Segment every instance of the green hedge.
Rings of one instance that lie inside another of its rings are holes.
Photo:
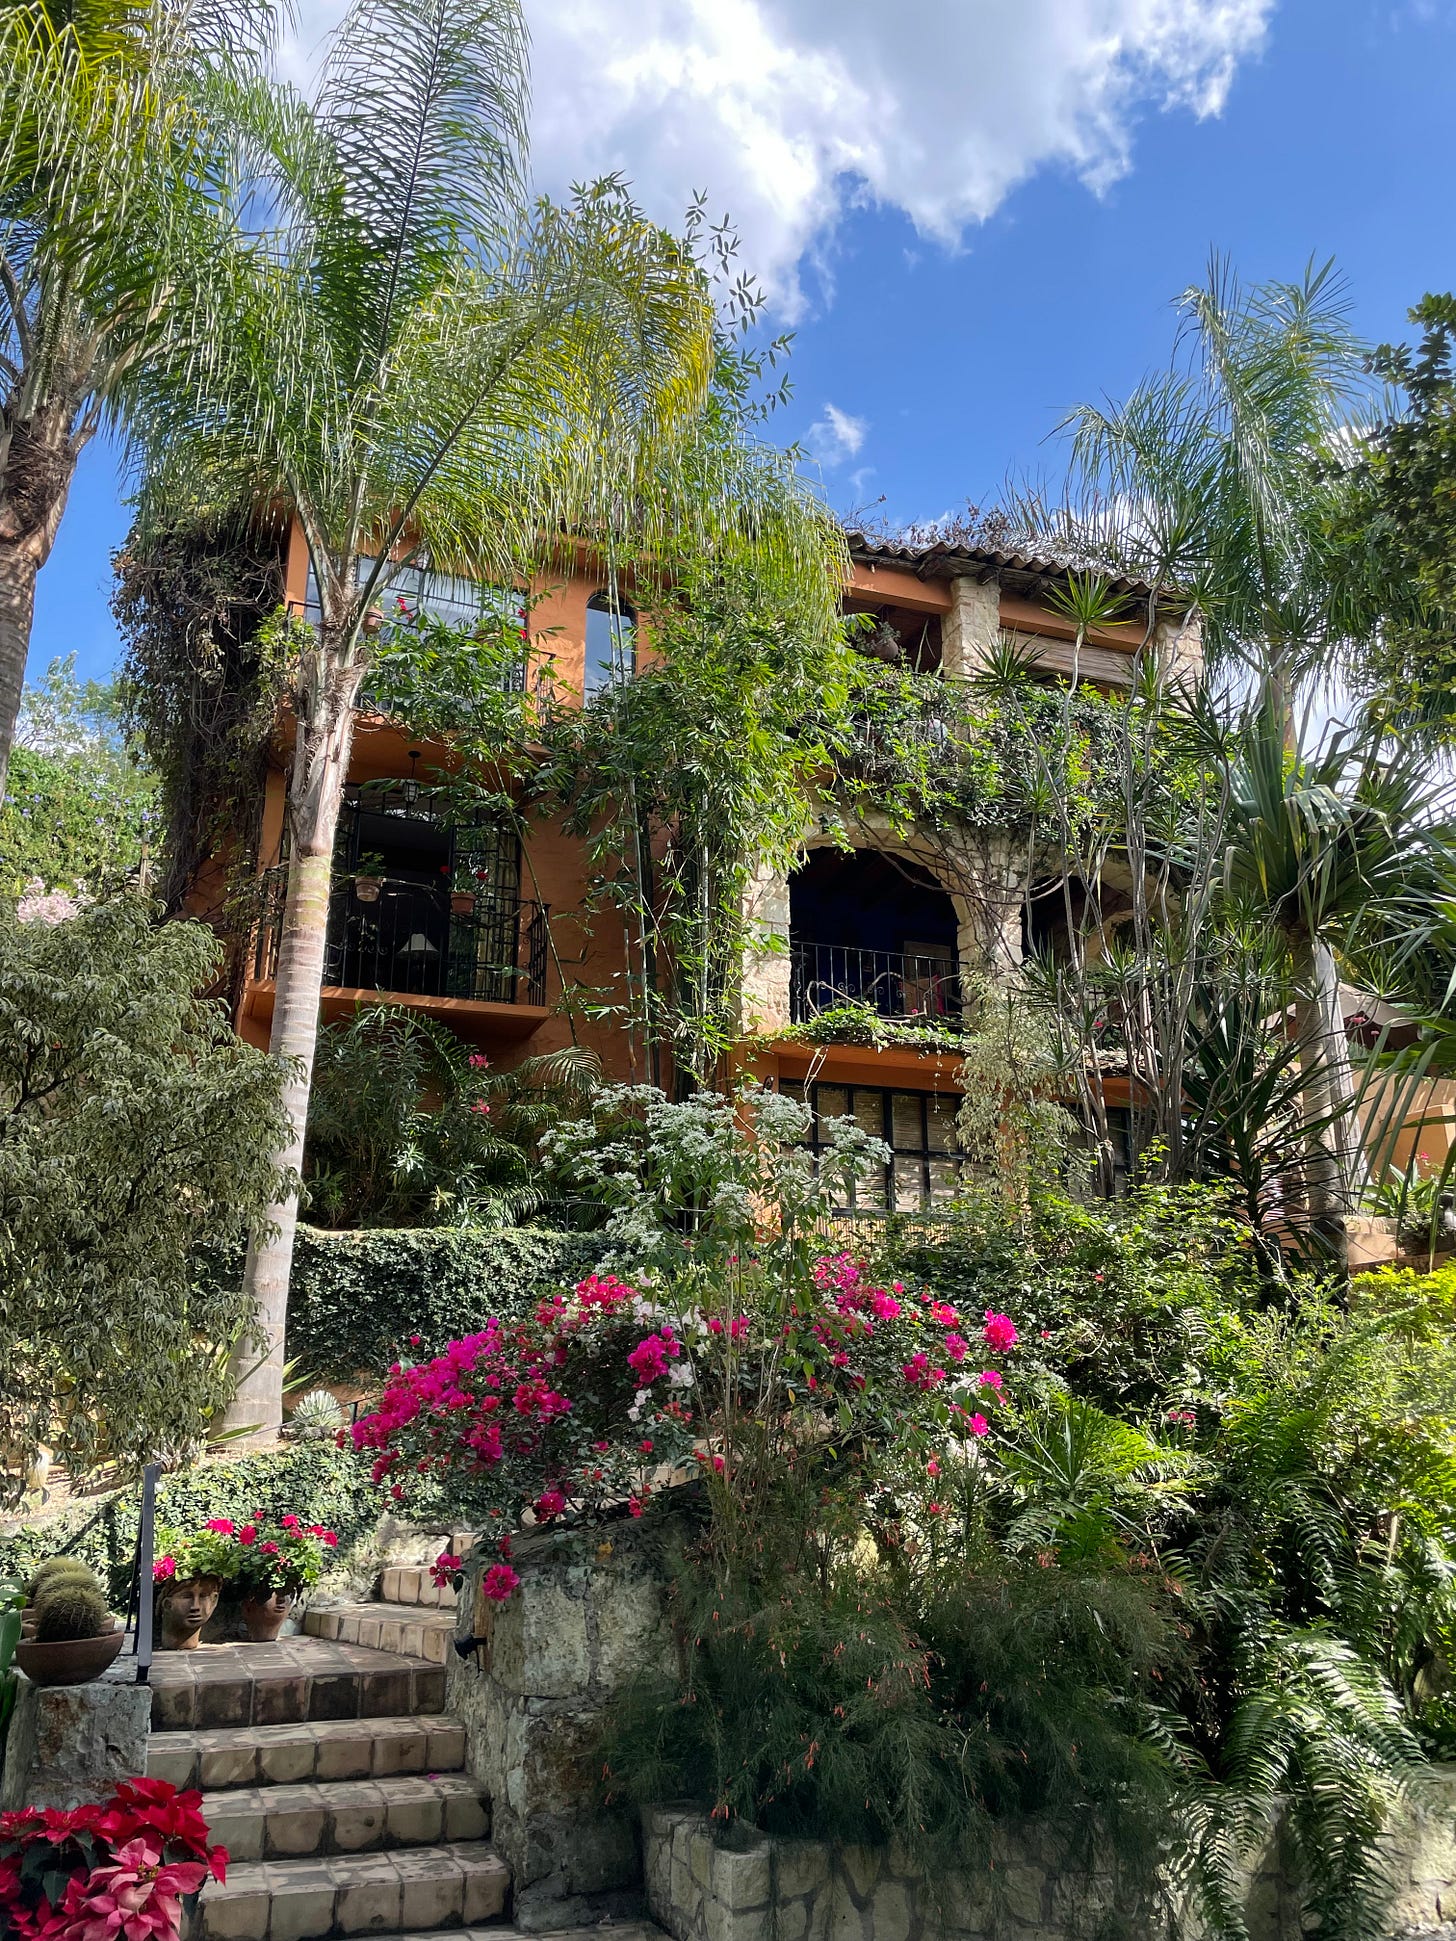
[[[370,1482],[368,1464],[328,1443],[309,1443],[279,1450],[203,1461],[160,1479],[157,1500],[157,1524],[187,1529],[219,1516],[245,1522],[256,1510],[271,1516],[295,1512],[305,1521],[321,1523],[337,1532],[341,1554],[372,1531],[387,1504],[380,1490]],[[108,1582],[112,1600],[125,1599],[135,1549],[139,1511],[139,1490],[135,1488],[98,1502],[92,1498],[57,1516],[0,1537],[0,1578],[28,1579],[38,1561],[65,1548],[86,1561]]]
[[[581,1278],[595,1262],[599,1244],[594,1236],[530,1228],[483,1232],[446,1228],[373,1229],[339,1232],[299,1226],[290,1295],[287,1353],[309,1377],[339,1381],[383,1373],[416,1333],[431,1351],[456,1337],[478,1331],[490,1315],[510,1317],[525,1313],[546,1293]]]

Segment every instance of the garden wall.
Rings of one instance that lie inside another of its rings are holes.
[[[698,1809],[658,1807],[643,1814],[643,1862],[648,1913],[676,1941],[1162,1941],[1168,1931],[1151,1909],[1137,1905],[1109,1874],[1062,1860],[1054,1832],[998,1833],[984,1871],[939,1879],[933,1893],[905,1859],[892,1851],[832,1848],[815,1842],[756,1838],[727,1841]],[[1456,1918],[1456,1766],[1440,1769],[1428,1809],[1410,1816],[1391,1839],[1393,1894],[1384,1936]],[[1251,1941],[1305,1941],[1306,1931],[1280,1872],[1273,1841],[1249,1876],[1244,1903]]]

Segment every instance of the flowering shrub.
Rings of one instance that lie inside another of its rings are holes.
[[[318,1524],[306,1525],[292,1512],[271,1519],[260,1510],[241,1525],[230,1518],[212,1518],[199,1530],[186,1535],[164,1530],[157,1535],[160,1554],[152,1567],[156,1581],[212,1576],[237,1585],[244,1596],[266,1599],[276,1594],[295,1597],[320,1579],[329,1552],[338,1545],[335,1533]]]
[[[224,1880],[227,1856],[222,1847],[209,1845],[199,1792],[181,1792],[163,1780],[139,1778],[123,1782],[107,1802],[64,1810],[28,1808],[0,1815],[0,1933],[19,1941],[165,1941],[178,1941],[185,1918],[208,1876]]]

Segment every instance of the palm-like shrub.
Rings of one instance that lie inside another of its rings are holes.
[[[308,1210],[315,1225],[343,1228],[425,1225],[507,1225],[538,1211],[546,1196],[534,1148],[549,1123],[583,1108],[599,1070],[593,1054],[570,1049],[529,1059],[507,1073],[497,1074],[452,1032],[403,1007],[371,1006],[326,1027],[319,1037],[304,1178]]]

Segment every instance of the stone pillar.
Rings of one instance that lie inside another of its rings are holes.
[[[635,1817],[596,1804],[600,1765],[596,1735],[616,1696],[641,1670],[669,1671],[675,1661],[664,1612],[665,1583],[660,1551],[665,1519],[650,1516],[590,1532],[541,1530],[516,1537],[512,1559],[521,1586],[504,1604],[482,1597],[483,1559],[468,1564],[456,1634],[481,1640],[468,1659],[452,1652],[447,1672],[448,1707],[466,1723],[468,1767],[491,1798],[493,1844],[513,1872],[515,1924],[526,1931],[546,1931],[639,1912],[641,1873]]]
[[[1196,688],[1202,684],[1205,664],[1201,619],[1197,611],[1182,616],[1157,622],[1153,642],[1163,677],[1172,684]]]
[[[18,1671],[15,1708],[10,1719],[0,1791],[0,1811],[29,1806],[65,1808],[104,1801],[121,1780],[145,1774],[152,1695],[150,1687],[135,1684],[135,1661],[127,1656],[116,1661],[100,1679],[82,1685],[39,1687]]]
[[[994,574],[983,580],[960,576],[950,581],[951,609],[942,618],[942,669],[948,678],[968,678],[985,666],[1000,636],[1000,603],[999,578]]]
[[[787,878],[761,863],[754,871],[744,896],[744,911],[752,938],[745,950],[739,1024],[745,1036],[778,1035],[791,1025],[790,906]]]
[[[965,886],[955,894],[958,917],[957,953],[963,972],[986,972],[997,979],[1011,975],[1023,960],[1023,916],[1027,863],[1025,844],[1017,844],[1000,832],[993,831],[962,837],[951,860],[958,880]]]

